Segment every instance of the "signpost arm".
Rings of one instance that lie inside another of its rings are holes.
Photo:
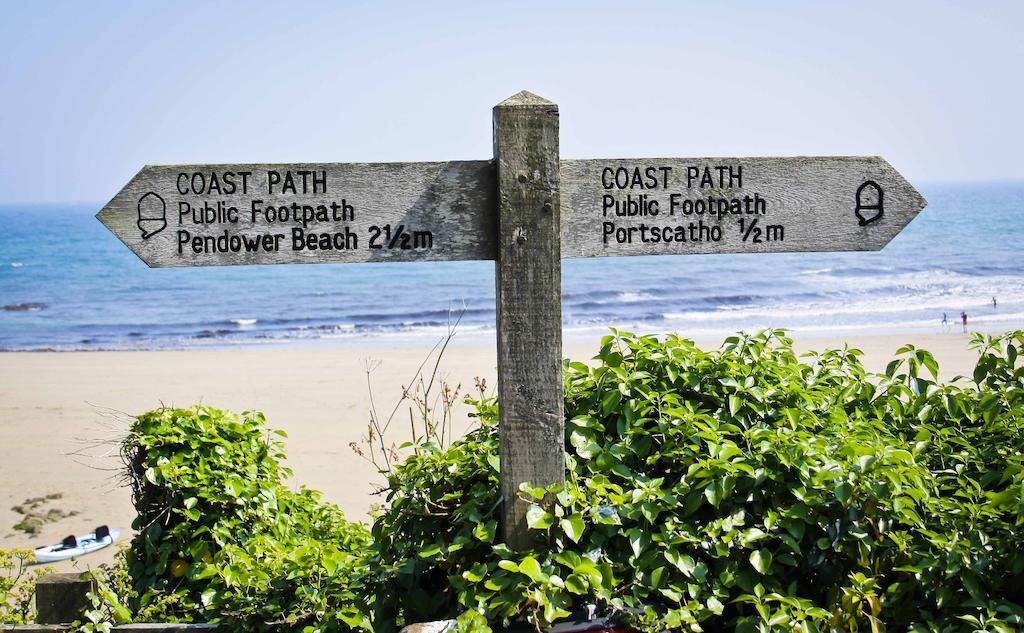
[[[497,105],[493,111],[494,154],[497,171],[499,241],[496,261],[497,337],[501,491],[503,499],[502,528],[505,542],[516,550],[530,545],[526,521],[527,503],[516,494],[523,481],[539,487],[564,482],[564,425],[561,356],[561,327],[559,114],[556,104],[524,91]]]

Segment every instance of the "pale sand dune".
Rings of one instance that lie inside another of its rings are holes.
[[[92,459],[66,455],[84,447],[80,440],[115,436],[129,424],[126,414],[110,416],[110,410],[134,414],[164,405],[184,406],[199,402],[237,410],[263,410],[271,426],[288,432],[287,452],[295,483],[321,490],[325,499],[338,504],[352,519],[364,519],[370,506],[383,500],[371,494],[379,477],[372,466],[355,455],[348,445],[365,432],[369,406],[365,369],[367,358],[381,361],[372,376],[374,397],[379,411],[390,410],[429,351],[429,344],[419,348],[295,348],[132,352],[0,353],[0,548],[33,547],[56,542],[69,533],[83,534],[102,522],[122,528],[128,537],[133,514],[129,491],[116,485],[107,469],[120,465],[116,456]],[[909,341],[935,352],[945,379],[970,372],[974,362],[964,334],[875,336],[850,339],[851,344],[864,350],[867,368],[880,372],[900,345]],[[485,377],[491,389],[495,385],[496,357],[493,344],[449,347],[441,363],[441,373],[451,382],[472,390],[474,377]],[[10,509],[26,498],[61,492],[65,497],[46,506],[79,511],[79,515],[46,526],[41,536],[34,539],[11,528],[21,517]],[[564,353],[572,359],[587,360],[597,351],[596,342],[568,342]],[[839,339],[797,339],[800,351],[842,345]],[[112,557],[112,547],[80,560],[79,568],[106,562]],[[395,440],[407,439],[408,412],[396,426]],[[466,425],[465,407],[461,407],[459,427]],[[702,346],[717,346],[716,340]]]

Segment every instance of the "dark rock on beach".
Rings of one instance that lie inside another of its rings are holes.
[[[61,499],[64,495],[58,492],[42,496],[30,498],[12,508],[13,511],[24,516],[18,523],[13,526],[15,530],[19,530],[34,536],[38,535],[42,530],[45,524],[52,523],[77,515],[79,511],[56,508],[43,509],[38,507],[51,501]]]
[[[48,307],[46,303],[31,302],[26,303],[11,304],[0,306],[0,309],[7,311],[17,312],[42,310]]]

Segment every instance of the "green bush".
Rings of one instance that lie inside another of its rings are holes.
[[[973,340],[980,357],[972,376],[941,385],[930,353],[907,345],[881,376],[866,373],[855,349],[831,350],[800,360],[781,331],[729,338],[718,351],[704,352],[685,339],[647,337],[617,332],[605,339],[593,364],[565,363],[567,485],[521,492],[534,501],[527,518],[537,541],[531,551],[513,552],[498,542],[499,481],[497,403],[487,397],[473,402],[480,426],[446,447],[422,439],[406,447],[411,455],[387,472],[388,500],[369,532],[309,491],[284,488],[283,452],[257,413],[240,415],[204,408],[154,411],[139,417],[124,445],[139,513],[127,574],[109,573],[91,620],[216,620],[235,630],[264,630],[271,623],[302,631],[365,629],[390,632],[407,623],[459,616],[467,631],[523,619],[541,627],[588,603],[627,614],[640,629],[771,631],[1012,631],[1024,628],[1024,399],[1023,332]]]
[[[294,491],[280,483],[292,473],[282,465],[282,444],[266,428],[261,413],[236,414],[205,407],[189,409],[162,409],[139,416],[122,446],[138,515],[133,527],[138,531],[128,556],[131,610],[145,613],[147,620],[223,622],[230,630],[257,630],[272,622],[300,630],[308,624],[327,630],[369,626],[361,578],[364,568],[360,554],[370,545],[368,532],[362,525],[348,522],[335,506],[320,502],[318,493],[304,488]]]
[[[1024,522],[1024,368],[1018,360],[1024,333],[974,340],[981,358],[971,380],[938,385],[936,361],[928,352],[905,346],[883,376],[868,375],[853,349],[826,351],[802,363],[780,331],[728,339],[719,351],[703,352],[687,340],[616,333],[603,341],[596,365],[566,363],[567,479],[565,489],[525,490],[535,501],[528,518],[539,539],[533,551],[513,553],[495,541],[498,495],[496,407],[492,401],[477,403],[482,427],[445,450],[423,445],[389,475],[389,506],[372,527],[378,556],[369,563],[378,576],[376,616],[380,626],[453,616],[464,609],[480,611],[493,621],[523,618],[542,626],[587,601],[632,613],[635,624],[646,629],[822,631],[826,630],[1011,631],[1024,626],[1024,541],[1019,532]]]

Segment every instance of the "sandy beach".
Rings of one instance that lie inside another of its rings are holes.
[[[102,523],[118,527],[128,536],[133,514],[129,491],[118,485],[115,477],[120,458],[105,445],[92,446],[97,440],[114,441],[128,425],[132,415],[164,405],[183,406],[198,403],[238,410],[263,410],[270,425],[287,431],[286,449],[295,482],[322,491],[324,498],[339,505],[351,519],[364,519],[372,505],[383,500],[371,493],[380,478],[373,466],[356,455],[350,447],[365,431],[371,403],[366,367],[376,366],[370,375],[373,400],[379,411],[390,411],[428,353],[430,342],[421,347],[246,348],[209,350],[110,352],[20,352],[0,354],[0,548],[33,547],[56,542],[69,533],[81,534]],[[974,362],[966,334],[892,335],[849,338],[847,342],[865,351],[864,362],[870,370],[881,371],[899,346],[908,341],[932,351],[940,362],[942,380],[970,372]],[[496,362],[493,344],[459,344],[457,339],[441,360],[439,372],[448,382],[472,391],[475,377],[486,378],[489,389],[495,386]],[[34,538],[12,528],[23,517],[12,508],[28,498],[56,494],[63,495],[40,506],[78,514],[46,525]],[[566,343],[564,354],[575,360],[589,360],[597,351],[596,341]],[[839,339],[796,338],[800,351],[841,346]],[[79,568],[106,562],[112,557],[113,547],[77,561]],[[407,424],[396,424],[395,440],[407,439]],[[455,428],[466,428],[465,407],[460,407]],[[718,341],[701,341],[702,348],[717,346]]]

